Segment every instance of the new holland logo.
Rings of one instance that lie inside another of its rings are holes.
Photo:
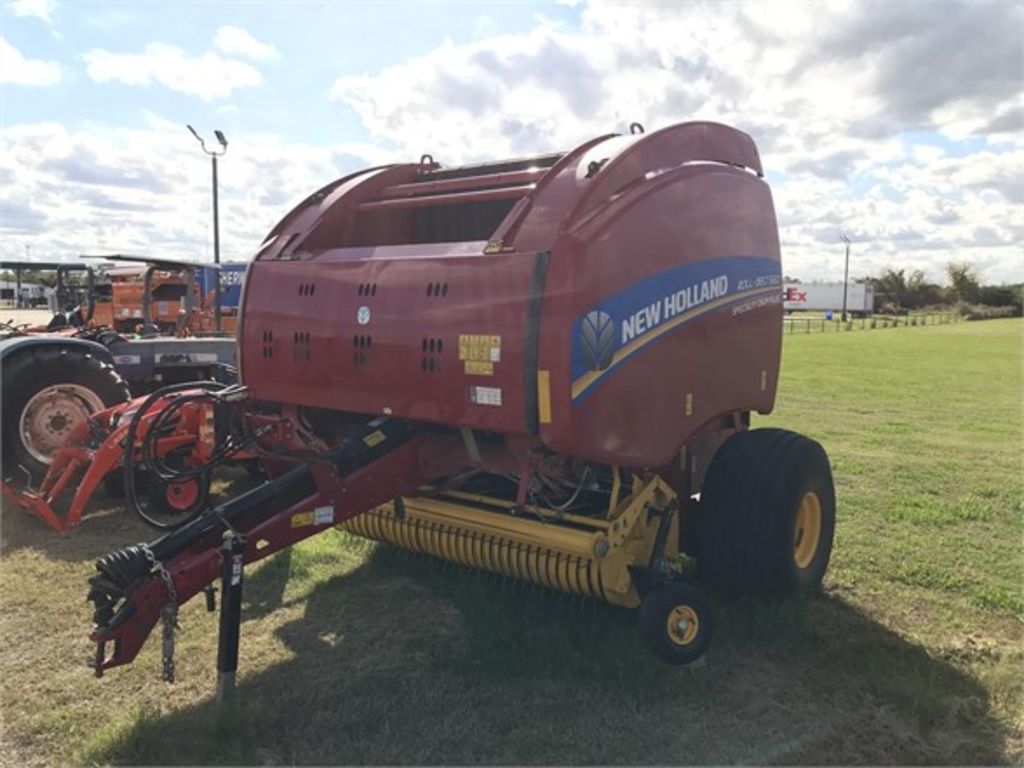
[[[598,371],[604,370],[610,366],[614,354],[615,338],[615,326],[610,315],[600,310],[593,310],[583,317],[581,324],[581,350],[584,362],[592,369]]]

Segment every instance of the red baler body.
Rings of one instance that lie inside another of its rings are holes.
[[[645,135],[601,137],[561,156],[525,161],[443,171],[429,165],[400,165],[357,173],[318,192],[289,214],[266,239],[247,276],[240,347],[242,377],[256,399],[512,434],[533,434],[555,452],[625,466],[662,466],[707,421],[732,411],[770,411],[774,402],[781,344],[781,279],[775,213],[754,144],[745,134],[718,124],[686,123]]]

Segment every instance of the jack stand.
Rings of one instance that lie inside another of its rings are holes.
[[[216,700],[222,704],[234,700],[239,648],[243,577],[243,560],[246,541],[243,535],[229,529],[223,534],[222,556],[221,610],[220,614],[217,665],[217,679]]]

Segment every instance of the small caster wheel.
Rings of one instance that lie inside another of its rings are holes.
[[[639,614],[640,634],[657,657],[667,664],[682,666],[694,663],[706,653],[712,638],[713,624],[709,601],[701,591],[691,586],[677,582],[670,582],[655,587],[643,600]]]

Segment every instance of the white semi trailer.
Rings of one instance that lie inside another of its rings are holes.
[[[784,307],[787,312],[804,310],[841,312],[843,308],[843,283],[784,283]],[[874,305],[874,290],[872,285],[850,283],[847,287],[847,312],[859,315],[872,313]]]

